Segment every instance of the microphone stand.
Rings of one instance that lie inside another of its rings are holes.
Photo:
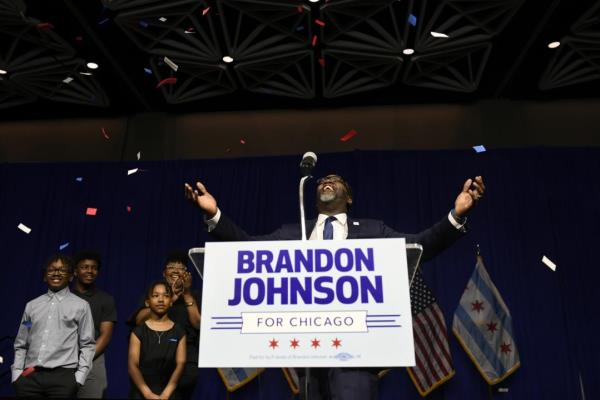
[[[304,184],[311,176],[309,173],[300,179],[299,186],[299,202],[300,214],[301,236],[301,241],[307,241],[308,239],[306,233],[305,208],[304,210]],[[310,368],[310,367],[305,367],[305,396],[304,400],[309,400],[310,396],[309,395]]]
[[[308,175],[304,176],[300,179],[299,186],[299,200],[300,214],[301,236],[301,241],[307,241],[306,230],[305,210],[304,207],[304,183],[312,176]]]

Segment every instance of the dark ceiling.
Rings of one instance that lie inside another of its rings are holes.
[[[486,99],[541,100],[598,97],[600,86],[600,1],[583,0],[336,0],[313,2],[297,0],[0,0],[0,69],[7,72],[0,75],[0,120],[19,119],[122,116],[142,112],[184,113],[229,110],[332,107],[418,103],[467,103]],[[96,70],[87,69],[86,63],[92,61],[100,65]],[[549,50],[548,43],[559,40],[560,47]],[[231,56],[234,62],[224,63],[223,56]],[[414,54],[404,54],[405,49],[414,49]],[[438,32],[449,37],[433,37]]]

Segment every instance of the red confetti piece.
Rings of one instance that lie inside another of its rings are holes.
[[[298,13],[302,13],[304,12],[304,8],[302,6],[298,6],[297,9]]]
[[[323,67],[324,69],[325,65],[325,60],[322,56],[318,61],[322,68]]]
[[[164,85],[172,85],[177,83],[177,78],[173,77],[172,77],[161,80],[156,87],[157,89]]]
[[[315,34],[312,39],[312,42],[311,43],[313,47],[316,46],[317,42],[317,37]]]
[[[326,24],[324,24],[326,23],[318,19],[315,19],[315,24],[316,24],[322,27],[325,27]]]
[[[126,206],[126,208],[127,212],[131,212],[132,211],[132,207],[130,206]]]
[[[35,26],[39,29],[54,29],[54,25],[50,23],[46,22],[42,23],[39,23]]]
[[[210,7],[206,7],[208,8],[203,9],[202,14],[204,16],[208,14],[210,10]]]
[[[110,140],[110,136],[107,133],[104,127],[103,128],[102,126],[101,131],[105,139]]]
[[[349,131],[344,135],[340,138],[340,141],[344,142],[348,141],[358,134],[358,132],[354,129],[352,129]]]
[[[86,210],[86,215],[93,216],[95,216],[97,213],[97,208],[88,207]]]
[[[243,139],[240,139],[240,144],[245,145],[246,143],[245,139],[241,138]]]

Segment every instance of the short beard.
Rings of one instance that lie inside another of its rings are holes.
[[[321,202],[326,203],[333,201],[336,197],[336,194],[332,192],[324,192],[320,194],[319,199]]]

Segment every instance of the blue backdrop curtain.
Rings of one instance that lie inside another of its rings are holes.
[[[474,244],[480,244],[488,271],[511,310],[522,367],[500,387],[509,389],[508,393],[489,389],[453,336],[449,338],[457,375],[430,395],[430,399],[581,399],[583,387],[587,399],[600,398],[597,336],[600,326],[598,291],[600,272],[597,255],[600,233],[600,149],[548,149],[492,150],[481,154],[467,151],[391,152],[355,152],[321,155],[316,175],[338,172],[351,181],[355,194],[352,216],[382,219],[401,232],[415,232],[432,224],[448,212],[465,179],[482,174],[488,187],[486,197],[469,218],[470,234],[436,259],[423,265],[425,278],[440,302],[450,328],[452,315],[475,265]],[[283,223],[298,220],[297,193],[298,157],[283,156],[248,159],[118,163],[0,164],[0,234],[2,250],[2,276],[0,287],[5,305],[0,315],[0,338],[15,336],[25,303],[45,291],[41,270],[44,260],[66,242],[70,244],[62,251],[71,254],[81,249],[97,249],[104,256],[98,284],[117,298],[119,321],[107,354],[110,397],[125,397],[128,389],[126,320],[147,283],[161,275],[164,257],[172,249],[188,249],[209,240],[199,212],[184,201],[183,183],[201,179],[218,199],[219,206],[250,233],[268,233]],[[279,370],[270,370],[259,379],[231,395],[232,399],[284,399],[292,397]],[[381,399],[416,399],[420,397],[403,369],[394,370],[381,380]],[[203,369],[196,397],[200,399],[225,399],[225,391],[214,369]],[[1,372],[6,372],[13,358],[11,339],[0,340]],[[2,375],[0,395],[10,395],[9,374]],[[559,265],[555,273],[539,262],[544,254]],[[307,208],[311,217],[314,183],[308,186]],[[33,228],[29,235],[17,229],[19,222]],[[96,216],[85,216],[87,206],[99,209]],[[139,173],[127,176],[129,168],[141,168]]]

